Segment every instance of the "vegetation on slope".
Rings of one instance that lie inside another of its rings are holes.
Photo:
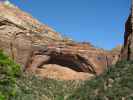
[[[63,81],[47,79],[42,79],[33,75],[29,75],[27,74],[21,75],[20,66],[15,63],[8,57],[4,55],[2,51],[0,51],[0,100],[133,100],[133,85],[132,87],[133,81],[133,62],[129,62],[123,61],[118,63],[114,66],[113,66],[106,72],[101,76],[98,77],[92,80],[83,82],[84,81]]]
[[[10,97],[15,96],[17,88],[16,90],[16,76],[17,78],[20,74],[21,73],[20,66],[17,64],[7,56],[4,54],[2,50],[0,50],[0,100],[9,100],[9,98],[12,98]]]
[[[132,87],[133,81],[133,62],[127,62],[123,61],[118,63],[114,66],[113,66],[106,72],[103,75],[96,78],[90,81],[83,82],[81,81],[65,81],[53,80],[47,79],[43,80],[39,78],[32,76],[27,76],[27,75],[20,78],[18,82],[19,92],[18,94],[13,100],[56,100],[133,100],[133,85]]]
[[[74,91],[75,90],[81,85],[81,82],[79,81],[63,81],[48,79],[44,79],[38,78],[34,76],[30,76],[26,75],[26,76],[21,77],[21,79],[19,79],[18,83],[19,89],[18,93],[16,97],[12,98],[12,100],[67,100],[68,98]]]
[[[116,65],[111,67],[106,73],[99,77],[90,81],[86,81],[83,85],[74,92],[69,99],[70,100],[133,100],[133,62],[129,62],[123,61],[116,64]]]

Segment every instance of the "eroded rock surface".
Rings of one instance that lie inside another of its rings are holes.
[[[45,65],[50,64],[54,64],[66,67],[71,69],[77,72],[81,72],[90,73],[95,75],[99,75],[105,71],[108,67],[114,63],[116,63],[113,61],[117,60],[113,54],[109,52],[105,51],[101,49],[97,49],[90,45],[86,43],[77,43],[71,42],[73,43],[62,44],[62,41],[60,45],[59,43],[55,44],[56,43],[45,45],[46,46],[41,46],[40,49],[39,50],[35,50],[33,53],[32,59],[28,62],[30,62],[30,65],[29,63],[27,67],[28,71],[29,69],[33,71],[33,68],[35,71],[35,68],[40,68]],[[46,49],[42,48],[41,50],[41,47],[46,47],[44,48]]]
[[[56,32],[52,29],[46,25],[44,25],[39,22],[31,17],[31,16],[15,7],[8,7],[7,5],[1,4],[0,5],[0,44],[1,48],[5,50],[13,59],[25,67],[30,56],[32,52],[32,49],[33,45],[40,45],[45,43],[49,43],[55,41],[61,40],[61,36]]]
[[[131,13],[128,18],[127,23],[126,21],[125,28],[124,41],[124,45],[121,52],[121,60],[133,60],[133,6],[132,9]]]
[[[39,76],[46,78],[47,76],[47,78],[56,79],[63,80],[61,79],[66,80],[88,80],[93,78],[96,76],[93,74],[81,72],[77,72],[67,67],[59,65],[53,64],[47,64],[43,66],[41,67],[43,68],[39,68],[36,70],[36,74]]]
[[[40,23],[40,22],[33,18],[28,14],[20,10],[19,8],[15,7],[10,7],[6,5],[2,4],[0,4],[0,47],[11,57],[18,63],[20,64],[25,71],[32,72],[40,76],[47,77],[51,74],[53,78],[56,77],[56,79],[64,79],[68,80],[79,79],[85,80],[83,79],[91,79],[93,75],[94,76],[99,75],[111,65],[115,63],[118,60],[115,58],[116,54],[111,53],[111,52],[100,49],[98,49],[94,47],[88,43],[78,43],[62,38],[59,33],[58,33],[51,28],[46,25]]]

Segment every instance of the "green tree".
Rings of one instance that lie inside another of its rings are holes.
[[[7,100],[12,96],[14,96],[16,92],[17,87],[16,82],[16,78],[21,74],[21,70],[19,65],[17,64],[10,58],[5,54],[4,54],[2,50],[0,50],[0,100],[5,100],[3,99]]]

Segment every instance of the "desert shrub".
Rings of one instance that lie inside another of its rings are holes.
[[[87,81],[79,88],[70,96],[68,100],[133,100],[133,85],[132,87],[133,81],[133,62],[129,62],[123,61],[116,64],[116,65],[111,67],[108,71],[101,76],[97,77],[97,78],[90,81]]]
[[[0,92],[0,100],[5,100],[6,99],[4,95]]]
[[[21,67],[17,64],[6,55],[4,54],[2,50],[0,50],[0,100],[7,100],[11,97],[15,95],[16,91],[16,77],[18,77],[21,72],[20,68]]]
[[[64,81],[48,79],[44,79],[37,77],[33,75],[30,75],[26,74],[24,75],[20,78],[19,78],[17,82],[19,84],[17,84],[19,88],[18,89],[17,95],[11,99],[14,100],[65,100],[71,95],[73,91],[77,89],[77,87],[79,87],[80,86],[82,82],[78,81]]]

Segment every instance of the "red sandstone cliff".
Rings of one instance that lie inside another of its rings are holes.
[[[18,63],[23,67],[21,68],[28,72],[32,72],[42,77],[46,77],[59,79],[72,80],[77,79],[81,79],[83,80],[92,78],[104,72],[110,65],[114,64],[117,60],[117,55],[114,53],[100,49],[94,47],[88,43],[77,43],[73,41],[67,40],[66,40],[60,36],[60,34],[55,31],[51,28],[41,23],[37,20],[32,17],[28,14],[22,11],[18,8],[12,6],[12,7],[2,4],[0,4],[0,48],[2,49],[11,57]]]

